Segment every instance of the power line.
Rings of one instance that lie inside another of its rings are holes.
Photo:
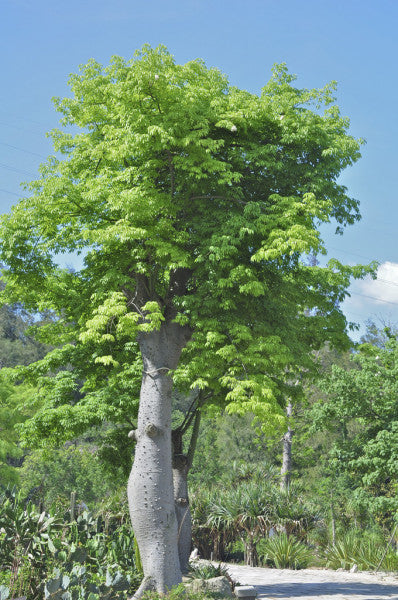
[[[28,128],[18,126],[8,122],[0,121],[0,124],[4,126],[11,127],[18,130],[23,131],[37,135],[38,134],[43,135],[43,131],[42,130],[34,129],[26,129]]]
[[[364,258],[371,261],[377,260],[377,259],[369,257],[370,256],[365,256],[361,254],[353,252],[346,251],[341,249],[329,246],[328,247],[329,249],[334,250],[343,254],[346,254],[361,257],[359,258]]]
[[[28,171],[23,170],[3,163],[0,163],[0,167],[4,169],[6,169],[15,172],[31,176],[31,177],[35,177],[36,175]]]
[[[356,256],[367,259],[368,260],[376,260],[363,255],[335,248],[331,247],[328,247],[343,254],[353,255]],[[398,286],[398,283],[396,282],[389,281],[382,278],[377,277],[375,280],[376,281],[395,286]]]
[[[5,193],[8,194],[16,196],[20,198],[24,198],[24,196],[22,196],[14,192],[0,188],[0,191]]]
[[[30,119],[26,117],[10,113],[0,108],[0,112],[3,116],[8,117],[12,119],[20,121],[21,120],[26,122],[33,123],[33,124],[45,127],[46,125],[44,122],[35,120],[34,119]]]
[[[375,300],[381,302],[390,304],[398,306],[398,302],[394,302],[371,296],[357,292],[349,292],[350,295],[356,295],[364,297]]]
[[[31,151],[3,142],[0,142],[0,144],[16,150],[24,152],[29,154],[35,156],[42,158],[47,158],[47,157],[41,154]]]
[[[379,278],[378,278],[374,281],[382,282],[380,283],[392,285],[394,286],[398,286],[398,283],[394,282]]]

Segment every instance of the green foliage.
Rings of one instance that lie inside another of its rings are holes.
[[[14,375],[38,386],[42,407],[23,429],[24,442],[33,445],[58,445],[105,421],[125,426],[137,413],[141,366],[137,338],[173,319],[191,330],[192,336],[173,375],[176,386],[185,392],[192,388],[211,389],[215,407],[221,402],[231,414],[253,413],[268,432],[282,428],[286,371],[314,370],[312,351],[330,339],[334,345],[347,345],[346,320],[339,306],[352,277],[360,277],[373,269],[345,266],[333,259],[327,267],[305,264],[305,254],[326,252],[317,225],[335,219],[339,228],[358,220],[358,204],[337,181],[341,171],[358,159],[361,142],[348,135],[348,120],[342,117],[334,103],[332,84],[320,90],[297,89],[284,64],[276,68],[259,96],[230,86],[225,75],[197,60],[179,66],[163,46],[153,49],[146,46],[128,62],[116,56],[105,69],[93,59],[70,79],[71,97],[54,100],[65,128],[51,132],[56,154],[40,167],[40,177],[26,186],[29,195],[1,220],[1,259],[6,263],[4,302],[20,302],[32,311],[51,310],[58,318],[36,334],[56,348],[32,367],[20,367]],[[84,267],[77,273],[57,267],[56,256],[62,252],[84,252]]]
[[[95,451],[87,443],[78,445],[72,445],[58,449],[41,449],[32,451],[25,459],[23,465],[19,470],[21,491],[23,495],[30,495],[35,502],[42,502],[46,508],[54,504],[69,500],[72,490],[77,492],[77,501],[93,508],[102,499],[115,490],[115,477],[116,467],[112,474],[105,468],[98,458]],[[97,436],[92,432],[93,438],[97,440],[101,436]]]
[[[146,592],[143,598],[146,600],[184,600],[185,598],[189,598],[189,600],[205,600],[209,598],[214,598],[217,596],[210,592],[206,592],[205,596],[203,593],[189,591],[189,595],[183,583],[179,585],[173,587],[170,591],[165,594],[160,594],[156,592]]]
[[[34,597],[42,591],[42,581],[47,569],[47,565],[55,549],[54,541],[59,538],[62,525],[61,519],[55,516],[49,516],[45,512],[39,513],[34,505],[30,502],[24,504],[21,495],[12,490],[7,490],[2,496],[1,500],[0,515],[1,528],[0,539],[0,568],[11,572],[10,587],[16,591],[21,588],[25,592]]]
[[[358,532],[352,531],[347,533],[326,549],[324,555],[327,567],[335,569],[342,568],[348,570],[354,565],[358,566],[359,570],[365,570],[398,571],[398,554],[391,549],[388,549],[386,541],[379,537],[375,536],[358,535]]]
[[[253,475],[253,469],[260,468],[265,476],[269,476],[269,470],[274,468],[270,463],[275,456],[275,444],[272,439],[255,429],[253,425],[253,415],[249,413],[245,415],[231,415],[223,413],[216,415],[208,416],[204,414],[201,420],[201,428],[192,468],[190,472],[190,480],[194,487],[201,486],[210,487],[221,480],[227,485],[235,478],[240,479],[245,477],[244,470],[248,479]],[[205,456],[206,469],[202,469]]]
[[[220,563],[217,566],[209,562],[201,562],[199,563],[191,563],[190,566],[189,576],[193,578],[206,579],[210,579],[216,577],[225,576],[230,577],[227,568]]]
[[[34,410],[31,404],[31,399],[36,390],[24,385],[13,385],[0,380],[0,480],[3,485],[12,485],[18,481],[18,472],[17,467],[24,454],[19,442],[19,437],[15,426],[22,423],[32,415]]]
[[[328,457],[328,469],[337,476],[344,473],[350,480],[352,488],[356,488],[351,500],[359,508],[370,511],[378,519],[390,520],[398,508],[397,500],[398,450],[398,405],[396,400],[398,392],[398,342],[393,336],[381,347],[364,344],[352,358],[352,368],[346,369],[334,366],[329,374],[325,376],[322,386],[328,396],[312,408],[311,421],[315,430],[328,430],[335,434],[335,440]]]
[[[42,315],[40,319],[34,319],[18,304],[10,305],[5,304],[0,307],[0,368],[9,367],[13,367],[19,364],[27,365],[43,357],[49,348],[35,340],[30,329],[35,321],[36,329],[45,324],[51,322],[51,315]],[[0,280],[0,290],[4,287]]]
[[[235,472],[235,479],[230,480],[229,485],[214,486],[210,491],[197,490],[193,492],[191,503],[194,545],[198,547],[202,556],[209,556],[213,551],[217,559],[224,559],[225,549],[239,538],[243,541],[247,564],[257,565],[257,548],[262,539],[267,536],[272,528],[305,538],[317,522],[317,515],[311,512],[301,490],[296,486],[292,486],[288,492],[280,490],[278,479],[272,470],[246,469],[240,467]]]
[[[46,581],[44,591],[44,598],[50,600],[114,600],[127,598],[126,594],[131,588],[131,583],[129,575],[125,576],[119,571],[109,568],[107,569],[104,582],[95,582],[91,580],[84,566],[75,565],[70,572],[61,572],[58,568],[54,573],[52,578]]]
[[[263,562],[269,566],[275,567],[279,569],[305,569],[313,558],[311,551],[306,545],[292,537],[283,533],[266,540],[261,546],[260,555]]]
[[[138,587],[141,576],[134,564],[134,538],[130,526],[118,523],[107,514],[104,519],[101,515],[95,517],[88,512],[84,512],[71,522],[69,513],[64,519],[59,513],[40,513],[32,503],[23,501],[20,494],[7,491],[0,508],[0,521],[2,525],[0,536],[0,572],[7,574],[3,580],[4,584],[12,593],[25,594],[32,600],[40,600],[44,595],[59,593],[60,598],[65,591],[72,594],[71,598],[89,598],[89,592],[100,594],[92,598],[125,598],[124,589],[132,592]],[[46,591],[43,583],[47,580]]]

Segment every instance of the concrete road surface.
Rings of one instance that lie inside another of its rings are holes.
[[[335,571],[320,569],[291,570],[241,566],[226,564],[231,577],[242,585],[254,585],[260,599],[285,600],[291,599],[298,600],[398,600],[398,577],[390,575],[365,572],[350,573],[345,571]]]

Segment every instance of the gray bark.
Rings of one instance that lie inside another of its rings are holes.
[[[167,592],[171,587],[180,583],[182,577],[178,553],[178,527],[174,501],[172,471],[171,426],[171,403],[172,379],[167,372],[177,366],[180,354],[189,336],[186,329],[170,321],[162,324],[161,329],[141,335],[139,340],[143,361],[143,376],[141,388],[137,430],[133,434],[136,440],[135,457],[128,485],[128,495],[131,521],[139,549],[145,578],[134,597],[139,599],[146,590],[155,590],[162,594]]]
[[[186,573],[189,568],[189,558],[191,550],[192,530],[192,522],[189,502],[187,478],[189,469],[186,456],[181,454],[174,454],[173,459],[173,474],[174,496],[175,506],[178,528],[178,552],[180,565],[182,573]]]
[[[191,467],[198,437],[201,413],[197,407],[194,418],[194,421],[188,453],[183,455],[183,449],[182,440],[183,430],[177,430],[173,432],[173,444],[174,448],[173,457],[173,480],[175,507],[178,526],[178,550],[181,570],[185,574],[189,569],[189,559],[191,551],[192,539],[192,520],[189,502],[188,487],[188,474]]]
[[[283,451],[281,473],[281,479],[280,486],[282,490],[287,490],[289,487],[291,478],[292,462],[292,444],[293,432],[290,426],[290,419],[292,415],[292,403],[289,399],[286,410],[288,426],[287,430],[283,437]]]

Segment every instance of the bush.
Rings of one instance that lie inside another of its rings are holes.
[[[386,552],[386,542],[378,536],[366,536],[360,537],[354,532],[349,532],[334,544],[326,548],[324,556],[327,567],[334,569],[342,568],[348,570],[354,565],[357,565],[359,570],[378,570],[393,571],[398,570],[398,556],[395,552],[391,551]]]
[[[216,577],[225,576],[230,578],[227,568],[220,563],[220,564],[216,566],[210,562],[201,562],[196,564],[192,563],[190,565],[190,571],[189,576],[195,578],[206,579],[210,579]]]
[[[101,515],[95,517],[86,511],[70,523],[68,514],[61,516],[57,513],[40,513],[32,503],[23,501],[20,494],[8,490],[0,500],[0,520],[2,527],[0,535],[0,582],[3,586],[0,599],[7,597],[26,596],[31,600],[43,600],[44,585],[47,585],[46,598],[67,598],[71,600],[118,598],[125,598],[127,593],[132,593],[137,589],[141,579],[141,575],[136,567],[134,549],[134,538],[130,527],[108,514],[104,520]]]
[[[294,537],[289,537],[284,533],[266,540],[260,544],[258,549],[260,557],[263,563],[269,566],[282,569],[286,568],[293,569],[302,569],[307,567],[312,558],[312,554],[309,548],[304,543],[297,541]]]

